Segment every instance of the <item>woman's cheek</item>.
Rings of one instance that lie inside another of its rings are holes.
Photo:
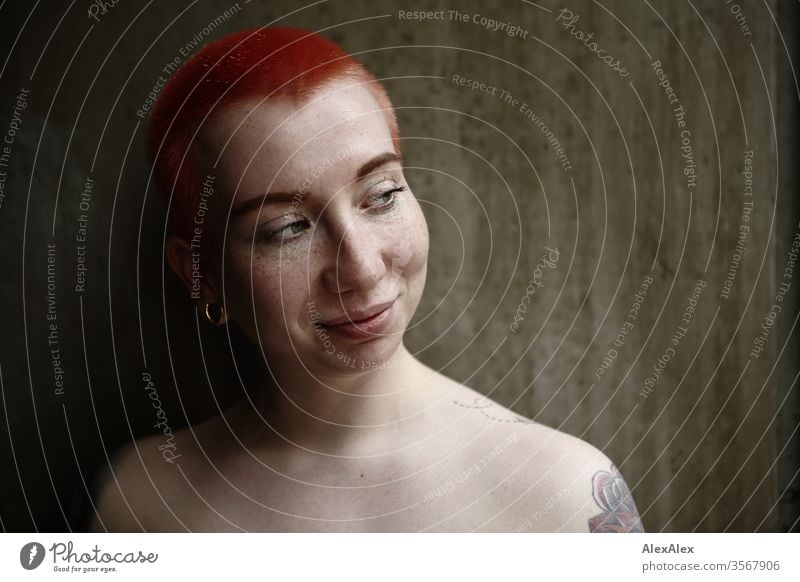
[[[228,312],[242,328],[249,332],[255,331],[254,311],[257,315],[258,320],[262,322],[272,314],[267,312],[276,309],[280,314],[280,282],[282,278],[277,272],[273,272],[271,265],[265,264],[265,257],[249,245],[238,244],[230,246],[226,257],[225,272],[225,296]]]
[[[429,236],[427,223],[418,203],[414,197],[411,212],[411,217],[409,227],[405,236],[410,239],[410,245],[412,249],[412,260],[417,268],[422,268],[426,267],[429,248]],[[408,233],[412,234],[408,237]]]

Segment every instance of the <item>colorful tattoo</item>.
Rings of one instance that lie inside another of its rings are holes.
[[[594,533],[643,533],[643,527],[631,493],[616,465],[611,464],[611,471],[598,471],[594,474],[592,482],[594,500],[605,512],[589,519],[589,532]]]

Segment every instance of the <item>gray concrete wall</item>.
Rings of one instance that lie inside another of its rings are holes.
[[[323,2],[307,8],[292,2],[240,2],[233,15],[202,31],[234,4],[212,0],[197,3],[123,2],[92,20],[84,3],[48,2],[46,6],[3,6],[0,19],[5,62],[0,85],[0,132],[7,133],[19,91],[30,90],[9,157],[0,218],[3,270],[2,431],[2,527],[12,530],[63,528],[67,493],[81,485],[79,470],[105,458],[104,450],[151,430],[154,414],[142,374],[152,377],[169,420],[176,427],[209,414],[238,394],[226,336],[203,331],[198,342],[193,311],[172,277],[162,278],[163,210],[148,182],[139,109],[165,66],[200,34],[203,42],[242,28],[274,22],[322,30],[358,57],[385,82],[398,111],[409,180],[428,217],[431,236],[429,283],[407,342],[425,362],[533,418],[581,437],[603,450],[623,469],[649,531],[772,531],[797,527],[798,408],[796,324],[798,271],[783,276],[799,220],[795,191],[797,85],[787,59],[797,33],[789,4],[740,2],[739,21],[725,2],[456,2]],[[444,10],[468,16],[421,23],[402,18],[397,10]],[[79,243],[80,215],[86,214],[85,290],[76,292]],[[617,72],[572,33],[580,30],[621,63]],[[53,286],[56,320],[48,320],[48,245],[53,245]],[[498,88],[493,94],[454,84],[454,75]],[[55,387],[52,348],[58,348],[64,389]],[[493,31],[472,20],[476,13],[510,26]],[[94,181],[89,206],[80,207],[87,176]],[[745,196],[745,163],[752,166],[752,196]],[[200,366],[202,350],[211,361],[211,383]],[[580,18],[565,29],[563,7]],[[766,338],[758,354],[752,351],[759,336]],[[741,260],[733,262],[742,231]],[[667,82],[678,100],[669,103]],[[781,282],[790,284],[778,303]]]

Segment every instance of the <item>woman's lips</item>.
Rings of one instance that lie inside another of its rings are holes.
[[[324,327],[332,332],[340,334],[352,339],[360,339],[373,337],[381,333],[388,328],[392,321],[396,299],[392,301],[360,312],[352,314],[349,318],[339,318],[327,323],[323,323]],[[356,320],[355,317],[362,317],[363,313],[368,315],[364,318]]]

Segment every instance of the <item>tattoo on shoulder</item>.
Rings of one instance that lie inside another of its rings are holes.
[[[482,415],[496,422],[530,424],[534,424],[534,421],[528,419],[508,411],[503,412],[497,404],[485,397],[475,397],[472,404],[466,404],[453,399],[453,403],[461,407],[476,410]],[[496,413],[500,410],[500,414]]]
[[[595,473],[592,480],[593,498],[603,512],[589,519],[589,532],[594,533],[640,533],[644,531],[633,497],[618,468],[612,464],[610,472],[601,470]]]

